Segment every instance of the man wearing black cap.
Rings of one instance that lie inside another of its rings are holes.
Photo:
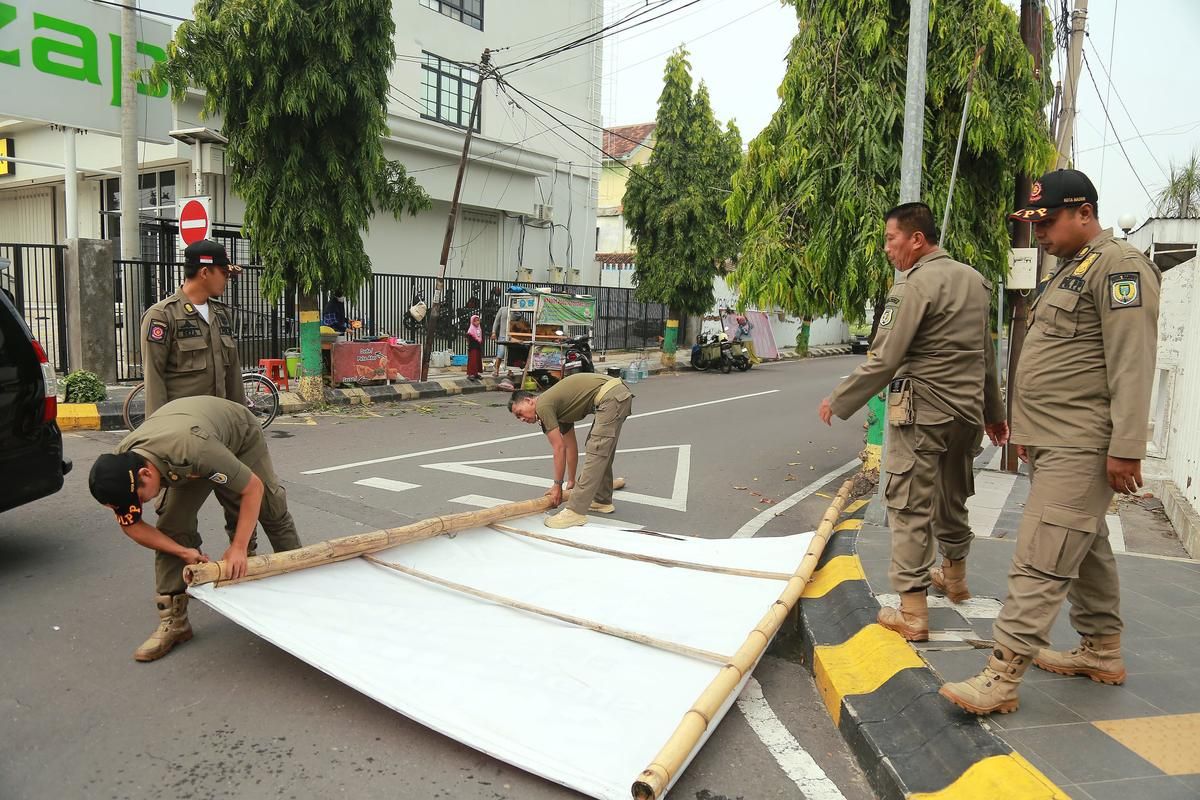
[[[214,397],[190,397],[169,402],[122,440],[114,454],[100,455],[90,472],[89,487],[94,499],[112,509],[124,533],[139,544],[156,551],[156,602],[160,618],[159,628],[134,652],[135,661],[153,661],[167,654],[173,646],[193,638],[187,615],[188,598],[182,574],[183,566],[209,560],[201,550],[197,513],[212,491],[236,510],[236,528],[223,557],[233,578],[244,574],[249,543],[257,522],[261,523],[275,552],[296,549],[301,544],[286,502],[286,494],[275,473],[258,420],[245,405]],[[142,506],[160,494],[155,527],[142,520]]]
[[[1028,206],[1010,216],[1019,223],[1032,223],[1039,246],[1061,260],[1030,310],[1012,405],[1012,440],[1030,468],[1031,486],[1009,575],[1008,598],[994,626],[995,651],[980,676],[942,686],[941,695],[974,714],[1007,713],[1018,708],[1018,687],[1030,662],[1047,671],[1110,684],[1124,683],[1126,672],[1121,655],[1118,575],[1104,518],[1114,492],[1134,494],[1142,485],[1141,460],[1145,455],[1152,378],[1156,359],[1160,272],[1143,254],[1099,225],[1097,192],[1088,177],[1075,169],[1049,172],[1033,185]],[[1048,650],[1050,629],[1064,599],[1070,599],[1072,625],[1082,637],[1078,647],[1064,652]]]
[[[184,282],[177,292],[151,307],[143,316],[141,332],[145,412],[147,418],[165,403],[178,398],[202,395],[227,398],[238,403],[245,403],[240,360],[233,334],[230,308],[214,299],[224,292],[230,275],[240,273],[242,268],[230,263],[224,247],[215,241],[204,239],[189,245],[184,252]],[[237,520],[237,509],[226,497],[218,495],[225,514],[227,532],[232,542]]]

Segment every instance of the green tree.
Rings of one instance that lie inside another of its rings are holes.
[[[290,286],[298,287],[303,362],[308,379],[301,391],[319,396],[321,367],[317,291],[323,288],[352,292],[372,275],[371,264],[361,238],[376,211],[413,214],[429,205],[428,197],[399,163],[384,159],[388,74],[395,61],[391,0],[198,0],[194,20],[180,24],[161,69],[178,103],[190,86],[204,90],[203,116],[219,116],[229,144],[226,151],[232,189],[245,201],[244,228],[264,266],[261,290],[270,298],[277,298]]]
[[[654,149],[646,165],[633,166],[624,195],[624,214],[637,253],[636,296],[639,301],[665,303],[670,309],[670,319],[677,325],[682,316],[705,313],[714,303],[713,280],[727,261],[737,256],[739,232],[725,220],[724,204],[731,178],[741,159],[741,136],[732,121],[723,130],[712,111],[708,91],[702,81],[694,92],[686,50],[681,49],[668,58],[658,107]],[[671,342],[670,326],[665,336]]]
[[[788,0],[797,7],[799,29],[790,46],[779,108],[766,128],[752,142],[727,204],[729,220],[746,228],[739,266],[732,276],[742,302],[768,308],[776,306],[802,317],[841,314],[850,322],[862,321],[867,304],[874,304],[876,325],[894,274],[883,253],[883,214],[898,201],[908,34],[909,4],[882,0]],[[930,20],[922,195],[940,220],[943,211],[969,72],[978,46],[985,48],[973,92],[946,248],[993,280],[1004,273],[1009,243],[1005,214],[1012,209],[1017,174],[1038,174],[1051,163],[1054,153],[1042,111],[1052,95],[1048,69],[1035,78],[1032,59],[1020,37],[1017,15],[1000,0],[934,0]],[[1049,64],[1053,44],[1047,27],[1042,64]]]
[[[1181,164],[1171,163],[1167,183],[1159,192],[1156,198],[1157,213],[1161,216],[1175,218],[1200,218],[1200,153],[1193,151],[1188,160]]]

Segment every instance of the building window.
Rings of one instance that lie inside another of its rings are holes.
[[[423,56],[423,117],[466,129],[470,120],[472,107],[479,84],[478,71],[441,58],[426,52]],[[480,130],[480,115],[476,117],[475,132]]]
[[[450,17],[478,30],[483,30],[483,0],[420,0],[420,5]]]
[[[140,217],[167,218],[171,219],[175,218],[176,196],[176,174],[174,170],[139,174],[138,204]],[[119,212],[121,208],[120,178],[104,179],[104,212]]]

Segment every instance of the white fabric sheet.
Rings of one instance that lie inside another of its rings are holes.
[[[631,784],[661,749],[684,715],[721,668],[718,664],[675,654],[470,597],[360,559],[355,559],[237,585],[192,587],[189,593],[249,630],[383,704],[439,732],[525,770],[602,800],[628,798]],[[484,528],[393,548],[374,556],[484,591],[665,640],[731,656],[782,591],[783,581],[729,576],[661,566],[578,550]],[[544,527],[541,515],[505,523],[527,530],[588,542],[615,550],[732,567],[793,573],[808,548],[812,533],[778,538],[727,540],[669,538],[593,525],[558,532]]]

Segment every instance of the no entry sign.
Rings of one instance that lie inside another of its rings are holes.
[[[178,249],[182,250],[193,243],[209,237],[211,222],[209,197],[190,197],[177,200],[177,214],[179,233],[179,242]]]

